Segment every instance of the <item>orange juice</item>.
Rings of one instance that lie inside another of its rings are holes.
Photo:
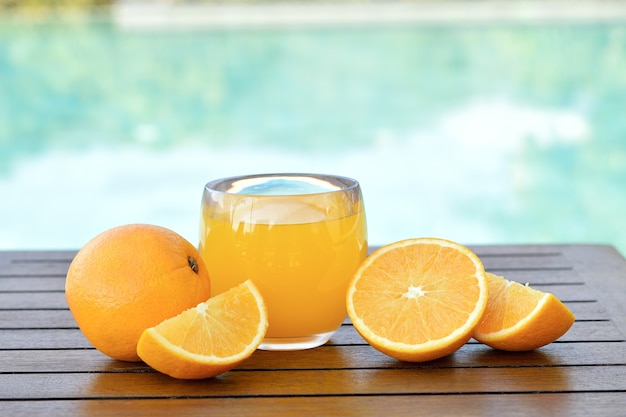
[[[301,199],[296,196],[272,197],[255,197],[254,201],[225,209],[204,205],[201,220],[200,252],[207,265],[212,284],[212,294],[218,294],[250,278],[258,287],[268,308],[269,320],[268,338],[289,338],[334,332],[346,317],[345,297],[348,281],[367,254],[366,220],[361,201],[335,201],[340,195],[325,196],[319,195]],[[337,208],[348,204],[348,209]]]

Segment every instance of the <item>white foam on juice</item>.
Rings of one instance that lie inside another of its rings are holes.
[[[271,195],[275,196],[288,195],[314,194],[340,190],[341,188],[322,179],[303,176],[274,176],[270,177],[259,177],[242,179],[237,181],[232,184],[231,188],[226,191],[229,193],[243,194],[250,195]]]
[[[337,196],[333,191],[337,191],[342,188],[322,179],[303,176],[269,176],[240,179],[232,184],[226,193],[242,195],[242,201],[231,213],[231,221],[236,224],[244,223],[253,224],[297,224],[317,222],[325,220],[329,211],[333,211],[333,205],[338,203]]]

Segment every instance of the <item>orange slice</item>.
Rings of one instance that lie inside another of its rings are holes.
[[[376,349],[399,360],[418,362],[432,360],[451,354],[468,341],[486,306],[487,300],[487,286],[484,268],[479,258],[468,248],[447,240],[431,238],[419,238],[395,242],[379,249],[366,258],[350,282],[347,294],[347,309],[354,326],[366,341]]]
[[[546,345],[554,341],[566,333],[575,321],[575,315],[556,297],[550,293],[546,293],[487,272],[489,295],[487,308],[473,336],[477,340],[496,349],[511,351],[523,351],[532,350]]]
[[[267,312],[263,299],[255,286],[249,280],[200,304],[143,332],[137,346],[137,353],[142,360],[156,370],[178,379],[198,379],[212,377],[230,370],[252,355],[264,338],[268,325]]]

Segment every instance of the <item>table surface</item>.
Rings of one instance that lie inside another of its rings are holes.
[[[239,367],[216,378],[197,381],[180,381],[154,371],[142,363],[127,363],[110,359],[94,349],[83,336],[68,310],[64,294],[65,275],[75,251],[0,251],[0,414],[10,416],[122,415],[131,413],[136,416],[239,415],[273,416],[286,415],[310,416],[329,415],[510,415],[609,416],[626,414],[626,261],[613,247],[601,245],[513,245],[507,246],[472,246],[489,271],[555,294],[574,312],[577,318],[569,332],[555,342],[536,351],[517,353],[496,351],[472,340],[452,355],[432,362],[414,364],[399,362],[374,350],[356,333],[348,319],[327,345],[310,350],[293,352],[258,351]]]

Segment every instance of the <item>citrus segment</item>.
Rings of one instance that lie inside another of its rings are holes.
[[[566,333],[575,321],[575,315],[556,297],[550,293],[546,293],[487,272],[489,295],[487,307],[479,324],[475,330],[473,337],[477,340],[494,348],[511,351],[523,351],[532,350],[546,345],[554,341]]]
[[[453,353],[469,339],[486,306],[487,298],[487,287],[484,268],[480,260],[472,251],[461,245],[447,240],[431,238],[420,238],[399,241],[380,248],[369,256],[362,264],[353,277],[347,293],[347,309],[354,326],[367,342],[380,351],[399,360],[418,362],[431,360]]]
[[[65,293],[69,308],[80,329],[93,346],[112,358],[128,361],[139,361],[136,351],[138,340],[144,330],[209,298],[211,294],[210,278],[204,263],[193,245],[174,231],[158,226],[143,224],[130,224],[113,228],[99,234],[84,245],[73,259],[68,271],[65,286]]]
[[[194,379],[209,378],[230,370],[252,355],[264,338],[268,325],[266,307],[256,287],[249,280],[241,284],[169,319],[143,332],[137,347],[138,354],[141,359],[156,370],[179,379]]]

